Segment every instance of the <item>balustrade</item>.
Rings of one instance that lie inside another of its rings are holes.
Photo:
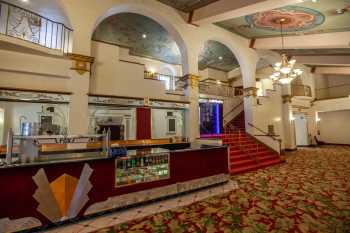
[[[0,1],[0,34],[21,39],[48,48],[62,51],[64,53],[70,53],[72,49],[73,33],[72,29],[68,28],[64,24],[57,22],[51,20],[47,18],[30,11],[6,2]]]

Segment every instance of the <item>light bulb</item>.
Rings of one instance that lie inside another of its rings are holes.
[[[289,64],[294,65],[296,62],[296,60],[292,59],[294,60],[291,60],[290,59]]]
[[[282,63],[281,62],[277,62],[276,64],[275,62],[275,67],[281,67]]]
[[[281,73],[286,74],[290,73],[291,69],[290,67],[282,67],[280,70]]]

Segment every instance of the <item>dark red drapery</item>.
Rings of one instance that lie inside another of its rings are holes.
[[[137,122],[136,137],[138,140],[143,139],[151,139],[151,108],[141,107],[136,109],[136,116]]]

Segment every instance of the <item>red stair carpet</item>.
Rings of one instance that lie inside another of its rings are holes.
[[[244,112],[242,112],[227,125],[224,130],[225,133],[220,135],[204,135],[205,138],[212,137],[218,137],[222,138],[223,144],[230,145],[230,174],[237,174],[255,170],[266,167],[278,164],[285,162],[279,155],[278,153],[272,150],[257,140],[253,137],[247,134],[245,130],[245,125]]]
[[[245,128],[245,123],[244,112],[242,112],[228,124],[225,128],[226,133],[222,135],[223,143],[230,146],[230,170],[231,174],[235,174],[242,173],[255,170],[284,162],[279,155],[279,154],[258,141],[254,138],[246,133]]]

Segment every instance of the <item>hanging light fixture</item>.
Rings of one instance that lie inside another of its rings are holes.
[[[284,46],[283,25],[288,20],[285,18],[281,18],[280,20],[279,18],[282,46],[281,61],[276,63],[273,65],[274,71],[272,75],[270,75],[270,78],[274,81],[278,81],[283,84],[287,84],[291,83],[293,79],[300,76],[304,72],[300,69],[294,68],[296,61],[295,59],[290,59],[285,52]]]

